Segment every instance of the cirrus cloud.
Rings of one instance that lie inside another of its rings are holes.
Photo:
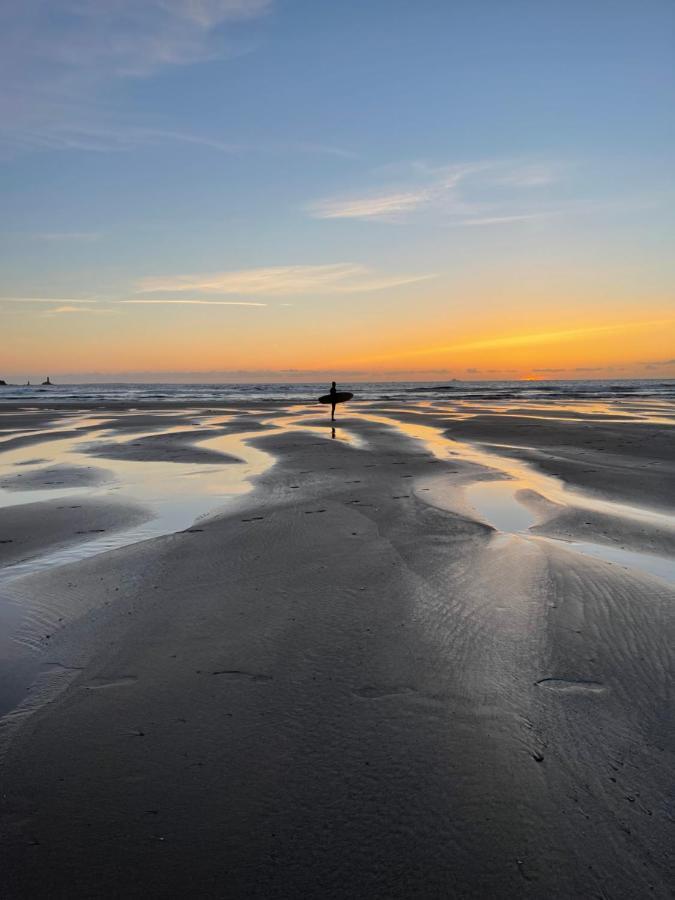
[[[273,266],[202,274],[151,277],[142,279],[136,286],[137,294],[196,292],[208,294],[223,294],[279,296],[326,293],[356,293],[385,290],[433,278],[432,274],[390,274],[378,273],[361,264],[349,263],[338,264]]]
[[[115,80],[148,77],[168,69],[236,55],[252,50],[251,40],[241,32],[242,24],[263,17],[271,10],[274,0],[49,0],[25,0],[0,5],[0,77],[4,86],[0,100],[0,139],[14,152],[24,149],[75,149],[98,150],[122,149],[151,138],[160,139],[162,132],[138,121],[122,120],[103,100]],[[190,141],[190,135],[178,135],[179,140]],[[209,138],[195,137],[195,141],[209,142]]]
[[[468,163],[435,167],[419,163],[409,165],[405,181],[384,189],[324,198],[309,204],[305,209],[311,217],[321,219],[359,219],[368,221],[397,222],[407,221],[424,214],[436,213],[455,225],[490,225],[516,222],[551,214],[539,208],[532,208],[532,190],[550,186],[557,178],[556,167],[551,164],[529,164],[511,161],[479,161]]]

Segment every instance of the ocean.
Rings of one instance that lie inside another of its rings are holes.
[[[632,380],[465,381],[425,382],[338,382],[338,389],[353,391],[356,400],[439,400],[446,399],[486,401],[601,400],[629,398],[675,399],[675,379],[638,379]],[[197,405],[246,400],[257,402],[274,400],[298,402],[312,401],[329,390],[328,382],[314,383],[110,383],[55,384],[48,386],[0,385],[0,404],[22,401],[29,405],[45,405],[52,401],[59,403],[87,403],[107,401],[132,405],[154,403],[158,405],[191,402]]]

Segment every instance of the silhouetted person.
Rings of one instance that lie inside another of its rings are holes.
[[[337,382],[333,381],[329,393],[332,399],[331,406],[331,420],[334,421],[335,419],[335,409],[336,405],[335,396],[338,393],[336,387],[336,383]]]

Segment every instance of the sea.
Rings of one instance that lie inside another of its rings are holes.
[[[664,400],[675,399],[675,379],[639,379],[629,380],[445,381],[338,382],[338,391],[352,391],[356,399],[372,401],[440,400],[487,401],[530,401],[561,400],[565,401],[646,398]],[[16,405],[17,401],[30,405],[43,406],[51,402],[88,404],[100,402],[134,405],[188,403],[198,405],[231,401],[263,402],[268,401],[311,402],[330,388],[328,383],[102,383],[98,382],[27,386],[8,384],[0,387],[0,406],[4,403]]]

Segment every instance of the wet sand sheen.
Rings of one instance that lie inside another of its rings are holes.
[[[670,547],[665,510],[634,507],[618,495],[587,497],[525,463],[447,437],[446,401],[441,412],[428,403],[385,415],[356,403],[344,413],[334,436],[312,407],[282,407],[245,425],[240,411],[189,411],[170,424],[203,448],[236,456],[244,463],[163,463],[110,460],[116,482],[72,488],[71,496],[131,497],[154,513],[163,536],[41,568],[38,562],[0,583],[0,610],[14,610],[13,634],[0,648],[10,679],[0,735],[5,806],[0,835],[12,861],[5,877],[11,895],[73,892],[72,871],[78,871],[77,896],[147,893],[148,873],[158,894],[262,896],[669,896],[673,880],[668,794],[674,747],[668,697],[673,668],[673,589],[661,581],[594,560],[563,541],[525,535],[556,521],[585,542],[591,522],[610,522],[598,538],[626,545]],[[112,437],[110,427],[92,421],[75,439],[16,447],[0,459],[10,471],[57,448],[69,464],[92,464],[84,446]],[[202,505],[202,517],[175,534],[161,503],[190,518],[189,498]],[[122,421],[114,435],[131,442],[148,433],[146,421],[125,430]],[[661,424],[625,423],[630,438]],[[565,422],[555,421],[553,441],[567,440]],[[5,492],[2,501],[16,504],[17,492]]]
[[[519,492],[532,489],[524,487],[522,482],[505,481],[476,482],[464,491],[467,502],[476,509],[480,518],[500,531],[508,533],[525,533],[538,522],[538,517],[529,507],[518,500]],[[582,553],[666,580],[675,585],[675,558],[670,558],[656,554],[627,550],[620,546],[609,546],[600,542],[566,540],[565,545],[571,551]],[[545,533],[545,529],[539,529]]]

